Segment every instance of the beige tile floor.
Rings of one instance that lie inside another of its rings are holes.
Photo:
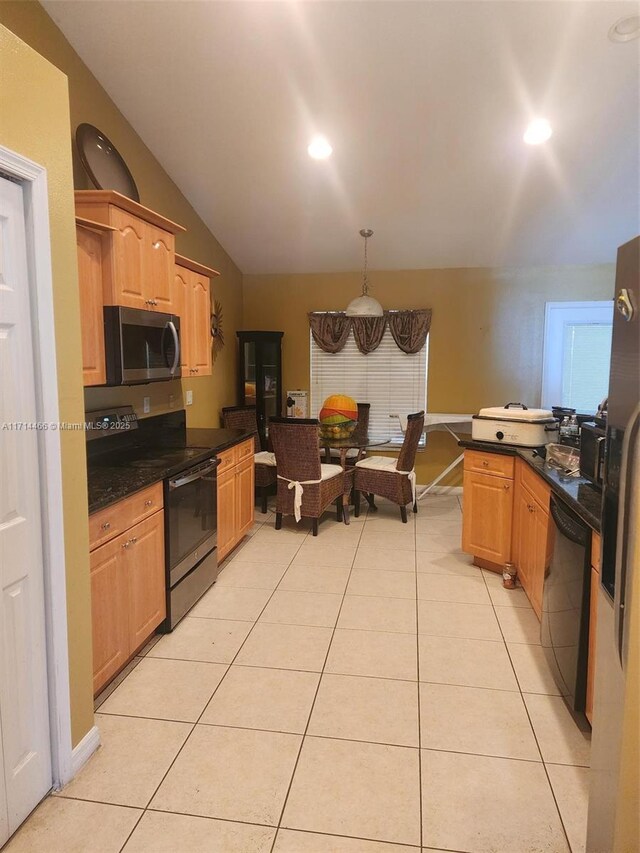
[[[584,850],[590,737],[575,726],[556,688],[539,641],[537,621],[523,590],[505,591],[498,576],[476,569],[460,550],[461,507],[456,496],[428,498],[403,526],[396,508],[380,500],[380,509],[343,526],[327,515],[315,540],[304,523],[275,531],[273,515],[259,516],[250,539],[226,562],[218,582],[171,635],[155,639],[99,699],[96,717],[104,745],[68,787],[42,804],[6,848],[6,853],[369,853],[456,851],[463,853],[577,853]]]

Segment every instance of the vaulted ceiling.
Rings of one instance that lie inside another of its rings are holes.
[[[113,0],[44,0],[46,10],[244,273],[318,272],[357,269],[361,261],[360,227],[374,228],[369,265],[378,269],[594,263],[614,261],[616,247],[639,231],[639,40],[614,44],[606,34],[618,17],[638,13],[635,2],[481,2],[384,0],[380,2],[216,2]],[[554,128],[551,139],[541,146],[526,146],[521,138],[529,120],[544,115]],[[330,139],[335,153],[326,161],[310,160],[306,149],[311,137],[319,131]]]

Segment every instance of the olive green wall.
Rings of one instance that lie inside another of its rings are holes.
[[[82,423],[84,415],[81,363],[81,344],[71,158],[69,139],[69,112],[67,80],[63,74],[5,28],[0,25],[0,143],[45,167],[48,183],[53,294],[60,419],[64,422]],[[74,746],[93,724],[91,639],[86,474],[84,439],[82,432],[64,431],[60,433],[61,448],[71,707],[72,738]]]
[[[193,209],[41,6],[33,0],[3,0],[0,4],[0,22],[68,76],[70,115],[69,139],[80,122],[87,122],[96,126],[110,138],[125,160],[137,184],[142,204],[185,226],[188,231],[176,237],[176,251],[219,271],[221,276],[212,280],[212,295],[222,303],[226,344],[217,357],[212,376],[182,380],[182,397],[175,382],[121,389],[88,389],[85,393],[87,410],[115,403],[131,403],[142,416],[142,396],[151,396],[151,415],[169,409],[169,394],[176,394],[176,407],[182,406],[185,390],[193,390],[193,405],[187,409],[189,426],[218,426],[220,407],[236,403],[236,330],[241,322],[242,306],[242,274]],[[93,188],[78,159],[73,143],[74,188],[80,189]]]
[[[186,389],[194,390],[194,404],[187,409],[189,426],[217,426],[220,407],[235,403],[236,350],[235,331],[242,319],[242,275],[234,264],[38,3],[3,0],[0,4],[1,37],[0,142],[47,167],[49,181],[54,297],[61,419],[82,422],[85,408],[90,409],[113,403],[131,403],[141,415],[143,396],[151,396],[151,415],[169,408],[169,393],[176,395],[175,406],[181,407]],[[80,122],[90,122],[106,133],[122,154],[137,182],[142,203],[189,229],[177,237],[177,251],[218,270],[222,275],[212,281],[212,293],[223,305],[226,345],[214,363],[213,375],[179,382],[163,383],[127,389],[87,389],[83,400],[79,311],[73,197],[73,189],[90,187],[72,148],[72,134]],[[75,746],[93,724],[91,626],[88,550],[86,470],[84,440],[81,432],[62,433],[64,507],[72,725],[72,741]]]
[[[429,342],[428,387],[428,411],[474,413],[481,407],[519,401],[535,406],[540,404],[545,301],[612,299],[614,282],[614,265],[513,269],[443,269],[371,272],[372,294],[388,309],[432,307],[433,316]],[[244,329],[283,330],[283,380],[285,389],[309,389],[309,365],[310,345],[307,312],[317,310],[341,310],[360,292],[361,278],[359,273],[301,275],[248,275],[244,277]],[[426,484],[452,460],[459,449],[451,437],[440,432],[430,434],[427,450],[417,459],[417,482]],[[460,484],[459,468],[447,483]]]

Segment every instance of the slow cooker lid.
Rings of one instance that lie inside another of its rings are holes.
[[[477,417],[484,419],[495,419],[524,422],[526,423],[547,422],[554,420],[552,411],[547,409],[529,408],[519,403],[510,403],[503,406],[482,408]]]

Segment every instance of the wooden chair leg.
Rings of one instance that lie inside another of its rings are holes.
[[[375,505],[373,493],[365,493],[365,497],[369,505],[369,508],[373,511],[377,511],[378,507]]]
[[[416,513],[418,512],[418,505],[416,500],[413,505],[413,512]]]
[[[266,514],[268,510],[268,486],[262,486],[261,489],[261,513]]]
[[[407,523],[408,519],[407,518],[407,513],[406,506],[402,506],[401,505],[400,510],[402,521],[403,523]]]
[[[276,530],[280,530],[282,526],[282,513],[277,512],[276,515],[275,524],[275,528]]]
[[[318,534],[318,518],[313,518],[312,521],[312,534],[315,538]]]
[[[360,514],[360,491],[355,489],[353,491],[354,517],[358,518]]]
[[[349,508],[348,501],[344,501],[342,508],[342,519],[345,525],[350,525]]]
[[[343,500],[341,495],[336,500],[336,519],[338,522],[342,521],[343,505]]]

